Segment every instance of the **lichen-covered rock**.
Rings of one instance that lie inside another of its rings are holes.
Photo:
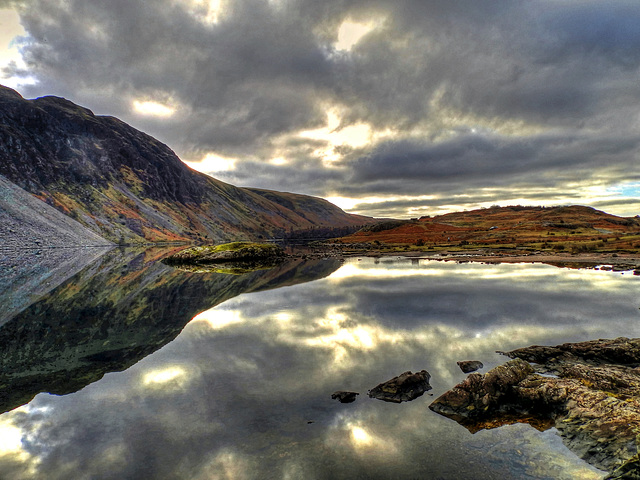
[[[355,401],[357,397],[356,396],[360,394],[356,392],[342,391],[335,391],[331,396],[332,399],[336,399],[342,403],[351,403]]]
[[[519,403],[519,396],[513,387],[535,371],[526,361],[515,359],[493,369],[484,375],[476,373],[472,373],[462,382],[435,400],[429,408],[434,411],[460,422],[465,422],[473,420],[480,420],[498,413],[506,413],[514,403]]]
[[[504,353],[514,359],[493,369],[484,375],[473,373],[464,381],[435,400],[429,408],[457,421],[473,432],[483,428],[491,428],[515,422],[526,422],[539,429],[555,426],[567,446],[579,456],[598,468],[611,472],[611,479],[629,479],[640,478],[638,454],[640,427],[640,369],[637,364],[640,357],[640,339],[619,338],[614,340],[598,340],[549,347],[533,346]],[[535,362],[535,366],[530,365],[527,361]]]
[[[469,373],[474,372],[484,367],[483,363],[479,361],[475,361],[473,360],[471,361],[458,361],[457,364],[459,366],[463,373]]]
[[[425,369],[414,374],[410,371],[405,372],[398,376],[378,385],[370,390],[368,394],[370,398],[374,398],[389,402],[398,403],[405,401],[410,401],[421,396],[427,391],[433,389],[429,383],[430,375]]]

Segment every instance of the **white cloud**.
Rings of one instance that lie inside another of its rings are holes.
[[[371,23],[361,23],[349,21],[344,21],[340,26],[338,30],[338,39],[334,46],[339,50],[349,51],[367,34],[375,28],[375,24]]]
[[[138,113],[142,115],[146,115],[158,117],[170,117],[175,114],[176,108],[169,106],[159,102],[148,100],[141,101],[139,100],[135,100],[131,103],[136,113]]]

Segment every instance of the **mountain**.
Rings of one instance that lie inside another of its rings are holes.
[[[27,100],[11,89],[0,86],[0,175],[107,239],[117,242],[149,242],[197,240],[221,241],[278,237],[287,232],[317,228],[352,227],[372,222],[371,218],[348,214],[325,200],[309,196],[235,187],[193,170],[186,166],[171,149],[157,140],[113,117],[95,115],[89,110],[62,98],[50,96]]]
[[[579,248],[583,251],[598,249],[608,251],[640,248],[640,217],[629,218],[616,216],[585,206],[574,205],[558,207],[522,206],[494,207],[469,211],[451,213],[433,217],[425,217],[408,221],[391,221],[369,226],[350,236],[342,238],[341,242],[372,242],[422,245],[427,246],[456,246],[461,245],[490,247],[530,245],[539,248]]]

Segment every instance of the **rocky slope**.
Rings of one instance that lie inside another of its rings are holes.
[[[0,240],[0,250],[13,250],[28,247],[46,248],[51,247],[104,246],[112,244],[71,218],[61,213],[54,208],[41,201],[0,175]]]
[[[286,232],[313,228],[355,226],[371,222],[369,218],[350,215],[325,200],[307,196],[234,187],[188,168],[167,146],[113,117],[99,116],[65,99],[51,96],[28,101],[11,89],[0,87],[0,174],[9,180],[105,238],[117,242],[205,240],[214,241],[267,238],[281,236]]]

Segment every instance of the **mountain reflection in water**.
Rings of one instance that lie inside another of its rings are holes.
[[[481,360],[486,370],[506,360],[493,352],[535,344],[553,344],[604,337],[639,336],[636,277],[609,272],[561,269],[543,265],[484,265],[386,259],[351,259],[341,266],[336,260],[318,260],[240,276],[180,273],[155,261],[148,253],[125,266],[105,257],[23,311],[0,329],[3,348],[1,386],[5,408],[12,408],[40,391],[63,393],[80,388],[76,393],[59,397],[40,393],[29,404],[0,415],[0,478],[132,478],[248,478],[468,478],[597,479],[603,476],[566,449],[552,430],[541,433],[526,425],[513,425],[470,435],[463,427],[428,410],[429,402],[464,378],[455,361]],[[396,405],[369,399],[366,390],[405,371],[429,370],[433,390],[412,402]],[[362,393],[354,403],[342,404],[330,398],[337,389]]]

